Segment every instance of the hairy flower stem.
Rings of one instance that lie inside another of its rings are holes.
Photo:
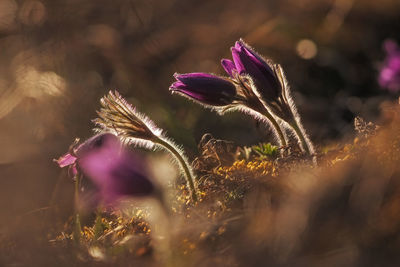
[[[310,154],[310,150],[305,139],[301,130],[296,121],[290,123],[291,127],[293,128],[301,143],[303,148],[307,154]]]
[[[280,141],[280,145],[284,147],[288,145],[287,144],[285,137],[281,128],[281,127],[276,120],[272,115],[271,113],[266,110],[263,114],[271,123],[278,135]]]
[[[314,164],[315,162],[316,164],[316,159],[314,154],[314,150],[313,146],[311,142],[307,137],[305,133],[303,128],[299,126],[299,122],[295,119],[293,119],[289,124],[293,129],[298,137],[305,152],[309,155],[313,157]]]
[[[78,243],[79,243],[81,234],[81,226],[79,210],[78,206],[79,204],[79,194],[80,180],[80,176],[78,173],[75,177],[75,195],[74,193],[75,206],[76,212],[75,217],[74,234],[73,232],[74,240]]]
[[[255,111],[260,114],[260,115],[265,117],[271,122],[272,126],[275,130],[276,134],[278,135],[279,141],[279,145],[283,147],[287,146],[286,138],[282,129],[278,122],[277,122],[275,118],[266,107],[266,105],[261,101],[259,97],[255,95],[253,91],[247,85],[238,78],[238,80],[240,80],[240,85],[246,90],[242,90],[241,93],[245,95],[244,96],[245,101],[247,107]]]
[[[183,157],[176,148],[167,142],[159,138],[158,138],[153,142],[161,146],[168,151],[174,155],[174,156],[178,161],[184,171],[186,179],[187,182],[189,187],[191,196],[193,203],[196,203],[198,200],[197,193],[195,185],[193,176],[190,170],[189,164]]]

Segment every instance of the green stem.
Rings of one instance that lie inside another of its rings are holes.
[[[306,142],[305,135],[299,126],[297,121],[294,119],[289,123],[294,130],[300,141],[304,150],[307,154],[312,155],[311,152],[311,147],[310,149],[309,144],[307,141]]]
[[[263,114],[264,116],[268,118],[268,119],[272,124],[276,131],[280,140],[281,147],[282,146],[286,146],[287,144],[285,137],[282,130],[280,126],[271,113],[270,113],[266,110]]]
[[[74,234],[73,232],[74,240],[78,243],[79,243],[81,234],[81,226],[79,210],[78,206],[79,204],[79,190],[80,176],[78,173],[75,177],[75,192],[74,197],[76,214],[75,212],[75,217]]]
[[[174,155],[174,156],[178,161],[184,171],[187,182],[189,186],[190,191],[192,200],[195,204],[198,200],[197,196],[197,192],[195,187],[194,180],[191,173],[189,165],[176,148],[167,142],[159,138],[153,142],[157,143],[166,149],[168,151]]]

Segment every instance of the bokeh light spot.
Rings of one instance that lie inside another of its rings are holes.
[[[303,39],[299,41],[296,46],[296,51],[298,55],[299,56],[304,59],[310,59],[314,58],[317,54],[318,50],[316,44],[311,40],[307,39]]]

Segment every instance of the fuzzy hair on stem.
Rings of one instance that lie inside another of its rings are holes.
[[[239,111],[249,115],[258,120],[268,125],[268,126],[272,131],[274,136],[274,140],[281,146],[286,146],[286,136],[285,132],[281,128],[282,124],[278,122],[271,114],[271,118],[269,118],[264,114],[259,111],[253,109],[246,104],[247,100],[245,96],[237,96],[237,99],[228,104],[224,106],[216,106],[205,103],[178,91],[172,90],[171,91],[172,94],[177,94],[182,96],[189,100],[215,112],[221,116],[228,112]],[[242,83],[233,79],[225,77],[220,77],[230,81],[235,84],[236,89],[237,93],[241,91],[245,90]],[[270,112],[267,108],[265,112]],[[270,120],[275,120],[275,123]],[[251,78],[246,76],[246,78]]]
[[[279,138],[278,130],[281,131],[281,132],[283,136],[284,140],[287,140],[287,136],[284,130],[281,130],[286,128],[284,124],[280,122],[282,121],[274,117],[278,125],[279,129],[275,126],[274,125],[272,121],[263,114],[247,106],[242,104],[237,104],[239,105],[233,105],[227,108],[218,108],[217,113],[221,115],[223,115],[227,113],[238,111],[250,116],[259,121],[265,124],[272,132],[274,137],[274,141],[281,145],[279,146],[284,146],[287,144],[283,144],[281,138]]]
[[[298,141],[299,145],[303,151],[312,156],[313,156],[315,152],[313,145],[305,131],[305,130],[300,120],[300,117],[290,92],[290,87],[288,81],[280,64],[276,64],[271,60],[266,60],[266,62],[270,67],[273,71],[278,80],[281,85],[281,99],[284,100],[280,103],[275,102],[273,103],[268,103],[262,96],[258,89],[255,85],[251,77],[245,77],[249,82],[251,89],[260,101],[267,111],[275,115],[274,117],[278,119],[279,117],[281,126],[291,131],[296,137]],[[275,114],[277,110],[282,110],[281,114]],[[285,126],[288,125],[289,127]],[[315,157],[314,160],[315,163]]]
[[[194,174],[182,148],[175,144],[170,138],[166,137],[162,130],[155,125],[148,117],[140,113],[134,108],[116,91],[111,91],[100,100],[102,107],[97,113],[99,117],[92,121],[99,127],[94,130],[98,132],[110,132],[119,137],[124,144],[131,145],[138,147],[142,147],[153,150],[162,149],[173,155],[173,158],[180,168],[181,172],[186,179],[193,203],[197,201],[197,187],[194,178]]]
[[[292,128],[299,140],[300,145],[302,146],[304,150],[308,150],[308,153],[313,156],[313,160],[316,164],[315,149],[301,122],[300,116],[298,112],[295,104],[291,95],[290,86],[287,79],[283,69],[280,64],[275,64],[273,69],[280,82],[282,86],[283,90],[282,89],[284,99],[290,109],[293,117],[293,122],[287,122]],[[294,126],[291,124],[295,124]]]
[[[254,81],[250,75],[244,74],[239,75],[238,73],[234,73],[235,78],[234,81],[236,85],[238,92],[237,99],[235,105],[230,105],[221,109],[219,113],[223,113],[234,110],[238,110],[244,113],[248,114],[254,118],[266,124],[272,131],[275,137],[275,140],[279,143],[281,147],[287,147],[287,136],[284,129],[284,125],[278,117],[273,115],[269,108],[261,101],[261,97],[256,94]]]

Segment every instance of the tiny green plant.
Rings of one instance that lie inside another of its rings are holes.
[[[261,144],[252,146],[252,151],[253,151],[258,155],[260,159],[276,159],[279,155],[279,151],[277,146],[274,146],[270,143],[259,143]]]

